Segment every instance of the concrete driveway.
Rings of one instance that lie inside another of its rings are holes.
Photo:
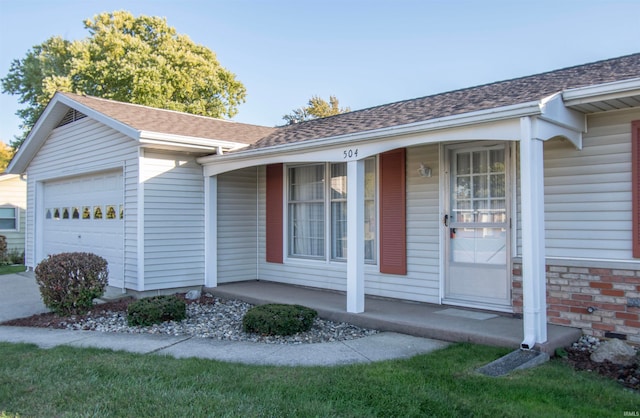
[[[0,275],[0,322],[6,321],[12,319],[27,317],[32,315],[49,311],[42,302],[38,286],[33,272],[24,272],[14,274]]]

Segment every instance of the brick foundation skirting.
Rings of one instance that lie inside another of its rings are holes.
[[[599,337],[612,337],[623,338],[634,344],[640,344],[640,270],[623,270],[603,268],[575,267],[556,265],[546,265],[547,291],[547,323],[581,328],[584,334]],[[522,313],[522,264],[513,264],[512,300],[515,313]]]

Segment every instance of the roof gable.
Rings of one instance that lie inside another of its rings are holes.
[[[8,167],[7,172],[16,174],[24,172],[53,129],[59,127],[71,109],[79,112],[147,146],[165,149],[192,149],[200,152],[213,153],[219,147],[230,149],[246,146],[267,135],[277,128],[245,124],[121,102],[69,93],[58,92],[53,97],[36,123]]]

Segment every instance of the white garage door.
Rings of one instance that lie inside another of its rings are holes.
[[[43,248],[45,256],[65,252],[91,252],[108,260],[110,286],[123,287],[123,179],[121,171],[117,171],[70,178],[45,183],[44,188]]]

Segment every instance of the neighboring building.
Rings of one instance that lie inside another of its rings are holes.
[[[5,236],[7,243],[7,249],[9,253],[16,253],[20,254],[24,253],[25,247],[25,230],[26,208],[27,193],[26,188],[26,180],[19,175],[5,174],[0,174],[0,235]]]
[[[9,172],[28,174],[27,263],[32,268],[49,253],[79,248],[106,256],[110,261],[111,285],[140,292],[259,279],[346,292],[346,309],[350,312],[364,311],[364,294],[522,314],[525,326],[525,348],[546,341],[546,322],[569,325],[598,336],[620,334],[640,344],[640,173],[640,54],[627,56],[521,78],[394,103],[279,128],[256,127],[88,97],[57,93],[10,165]]]

